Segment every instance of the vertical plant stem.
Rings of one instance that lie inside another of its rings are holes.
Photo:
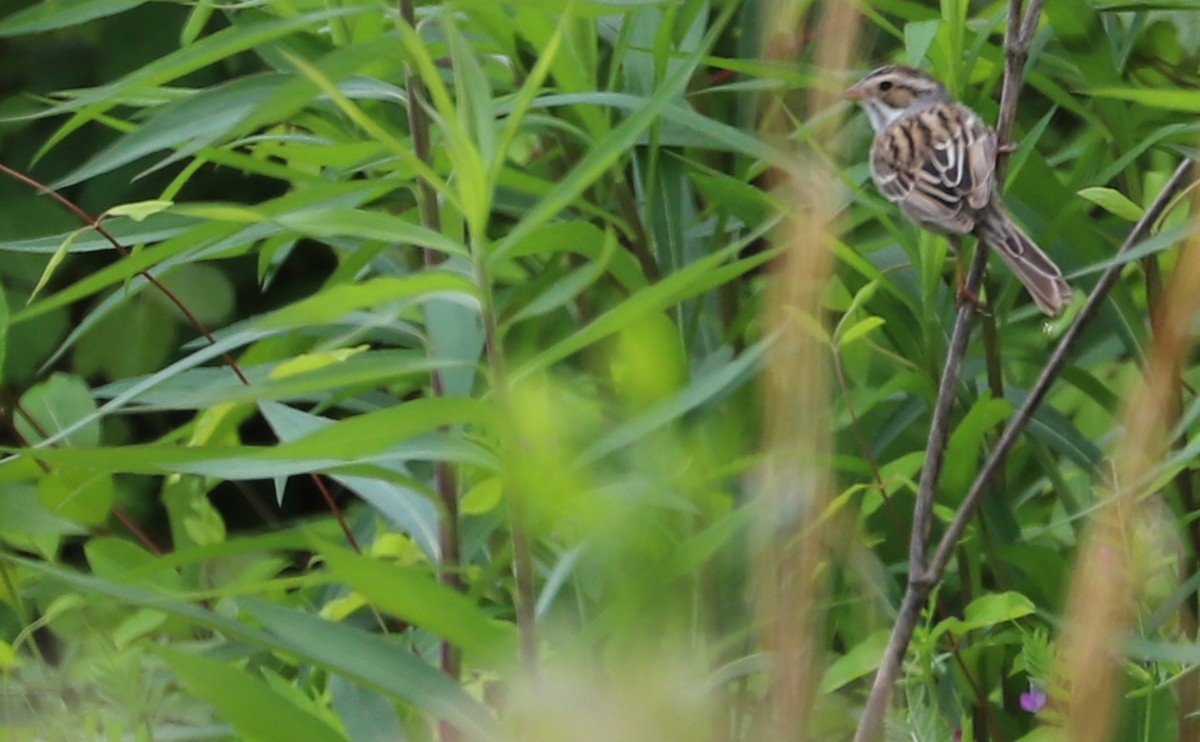
[[[531,539],[525,502],[521,494],[513,485],[513,479],[509,476],[505,496],[513,554],[513,573],[516,586],[515,606],[521,662],[531,680],[536,681],[538,673],[538,642],[535,611],[537,600]],[[482,310],[486,351],[492,376],[492,386],[504,418],[512,423],[513,418],[507,367],[500,341],[498,323],[494,309],[490,278],[486,270],[484,251],[477,245],[473,251],[477,280],[483,299]],[[509,456],[520,456],[522,444],[516,425],[512,425],[511,439],[503,454]]]
[[[787,248],[775,267],[764,319],[775,340],[770,349],[764,375],[765,453],[755,511],[754,585],[756,622],[761,641],[771,657],[768,709],[753,738],[767,740],[809,739],[811,705],[823,666],[820,655],[825,587],[821,565],[830,559],[830,545],[838,540],[825,513],[832,498],[833,479],[830,467],[832,444],[828,372],[829,348],[808,326],[823,322],[823,302],[832,267],[835,207],[826,184],[832,176],[815,156],[802,152],[794,161],[778,163],[775,175],[793,208],[780,236]],[[816,51],[817,68],[832,76],[847,68],[857,34],[859,18],[853,3],[828,2],[821,7],[825,32]],[[785,22],[792,7],[778,2],[769,10],[772,21],[763,46],[782,56],[772,36],[795,37],[797,22]],[[837,88],[832,79],[813,86],[808,103],[811,111],[827,110],[834,102],[829,92]],[[777,111],[764,117],[763,130],[769,138],[780,139],[788,118]],[[836,121],[817,135],[818,148],[832,144]]]
[[[431,160],[429,122],[424,108],[427,92],[424,83],[415,69],[410,65],[405,66],[405,87],[408,99],[407,114],[414,154],[423,162],[428,164]],[[416,178],[417,191],[416,195],[422,226],[440,232],[440,218],[437,205],[436,192],[432,184],[423,178]],[[397,0],[401,19],[411,28],[416,29],[415,11],[413,0]],[[425,248],[424,257],[426,265],[436,265],[441,257],[430,248]],[[436,370],[432,375],[437,376]]]
[[[947,358],[934,408],[926,450],[926,457],[919,481],[909,548],[909,578],[888,645],[876,675],[855,738],[856,742],[867,742],[880,736],[892,687],[899,677],[903,658],[933,584],[923,579],[925,572],[925,554],[929,541],[936,484],[949,434],[949,418],[975,311],[970,302],[964,302],[959,309],[947,353]],[[970,293],[981,284],[987,257],[985,246],[981,242],[975,252],[965,284]]]
[[[435,488],[441,509],[438,531],[440,564],[439,581],[452,589],[461,591],[463,587],[461,578],[460,523],[456,476],[449,463],[440,459],[434,466]],[[431,163],[429,121],[424,108],[427,92],[424,84],[416,70],[410,65],[405,66],[405,87],[407,94],[407,114],[414,155],[423,162]],[[416,183],[416,198],[422,226],[434,232],[440,232],[441,227],[436,191],[428,180],[418,177]],[[441,647],[441,669],[449,677],[458,680],[461,674],[461,657],[459,651],[449,641],[443,641]],[[397,0],[401,20],[412,28],[416,28],[415,10],[413,0]],[[436,397],[446,394],[441,372],[435,369],[430,372],[431,393]],[[446,742],[454,742],[460,738],[459,730],[444,720],[440,725],[440,738]],[[440,264],[441,256],[435,251],[426,247],[423,251],[423,263],[427,269]]]

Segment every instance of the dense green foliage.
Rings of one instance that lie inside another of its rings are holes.
[[[396,7],[370,0],[277,0],[240,4],[94,0],[30,3],[0,21],[0,164],[31,175],[102,221],[127,255],[57,202],[10,178],[0,182],[4,453],[0,468],[0,720],[17,738],[414,739],[666,739],[758,739],[771,690],[754,614],[751,523],[764,434],[758,377],[771,344],[762,316],[777,223],[798,205],[766,187],[771,166],[814,143],[832,111],[805,109],[822,14],[810,8],[796,63],[771,60],[760,39],[768,4],[730,0],[468,0],[420,3],[411,27]],[[1050,1],[1030,56],[1006,188],[1015,217],[1064,268],[1081,297],[1064,318],[1045,323],[1009,274],[997,269],[985,289],[992,312],[968,353],[937,501],[945,521],[1087,289],[1196,138],[1200,11],[1194,3],[1114,4]],[[1082,524],[1105,497],[1105,459],[1151,336],[1146,316],[1185,230],[1182,206],[1155,227],[994,485],[910,648],[892,731],[909,739],[1020,739],[1043,719],[1021,708],[1030,684],[1054,694],[1053,638]],[[902,592],[912,502],[956,299],[946,242],[910,226],[867,182],[867,120],[851,114],[837,150],[810,153],[838,167],[842,221],[825,331],[832,382],[835,499],[821,519],[839,524],[824,567],[824,668],[811,718],[816,739],[849,738]],[[1147,534],[1135,647],[1115,739],[1171,740],[1180,713],[1172,684],[1200,655],[1183,645],[1177,607],[1189,599],[1186,520],[1189,447],[1155,470],[1164,486],[1159,529]],[[1006,2],[862,2],[862,67],[891,60],[926,67],[991,122],[997,111]],[[758,136],[760,115],[783,104],[791,116],[792,142]],[[1184,433],[1197,423],[1186,395]]]

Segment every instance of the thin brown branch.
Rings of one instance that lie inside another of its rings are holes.
[[[1029,51],[1041,14],[1042,0],[1029,0],[1023,19],[1021,13],[1021,0],[1010,0],[1005,36],[1006,63],[1003,75],[1000,107],[996,128],[998,155],[995,170],[996,182],[1002,189],[1007,166],[1008,145],[1012,144],[1012,136],[1023,74]]]
[[[959,307],[951,336],[944,368],[933,410],[925,460],[918,484],[909,549],[909,577],[899,614],[874,681],[855,735],[855,742],[869,742],[880,737],[892,689],[900,675],[903,658],[932,587],[925,561],[929,541],[935,492],[950,431],[950,416],[976,309],[967,301]],[[997,130],[997,140],[1002,152],[1010,141],[1023,70],[1041,6],[1040,0],[1030,0],[1028,17],[1024,23],[1020,23],[1020,0],[1010,0],[1008,25],[1005,38],[1006,62]],[[969,295],[977,295],[983,279],[988,253],[986,245],[979,242],[964,285]],[[999,158],[996,164],[996,180],[998,188],[1003,183],[1004,161]]]
[[[909,550],[909,580],[892,635],[878,670],[855,738],[856,742],[867,742],[880,736],[891,689],[899,676],[903,658],[929,591],[914,580],[925,572],[925,554],[928,547],[936,482],[940,471],[950,428],[950,414],[975,311],[970,302],[964,302],[958,311],[934,408],[926,450],[926,457],[919,480]],[[981,283],[986,263],[987,253],[981,242],[977,249],[965,282],[968,291],[975,291]]]

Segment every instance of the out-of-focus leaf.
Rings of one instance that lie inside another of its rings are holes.
[[[463,730],[484,740],[499,739],[498,725],[487,709],[461,689],[459,685],[436,669],[422,662],[405,647],[384,637],[256,600],[240,598],[237,605],[262,622],[270,636],[283,643],[284,649],[370,688],[374,688],[410,702],[433,716],[445,718],[461,726]]]
[[[404,300],[411,300],[441,294],[463,301],[476,302],[475,284],[463,276],[443,271],[428,271],[405,277],[378,277],[359,283],[334,286],[266,316],[259,321],[264,327],[278,327],[294,325],[315,325],[328,323],[356,310]]]
[[[891,632],[885,628],[873,633],[833,662],[822,677],[819,688],[821,693],[830,693],[851,682],[874,672],[879,666]]]
[[[514,323],[530,318],[546,314],[561,307],[575,298],[604,275],[610,257],[615,252],[616,242],[610,232],[605,239],[603,251],[599,257],[572,271],[556,281],[545,291],[523,306],[509,318],[508,323]]]
[[[984,435],[1007,417],[1012,409],[1008,400],[983,397],[978,399],[952,434],[946,448],[942,478],[941,489],[952,494],[953,502],[958,502],[964,496],[978,466]]]
[[[81,337],[70,356],[78,372],[85,375],[100,374],[113,380],[149,372],[162,367],[176,349],[176,319],[164,311],[160,303],[143,294],[135,294],[126,301],[117,304],[111,313],[106,313],[93,324],[89,323],[89,331]]]
[[[96,411],[96,405],[86,384],[77,377],[55,372],[50,378],[26,391],[20,399],[20,406],[25,414],[14,416],[14,422],[23,439],[32,444],[73,428],[76,422],[86,418]],[[77,448],[90,448],[100,444],[100,426],[98,421],[93,421],[67,434],[63,440],[66,445]]]
[[[16,36],[53,30],[79,25],[96,19],[117,14],[129,9],[144,4],[147,0],[48,0],[34,4],[3,19],[0,23],[0,38]]]
[[[515,658],[516,636],[513,624],[488,618],[471,600],[439,583],[426,568],[404,567],[361,556],[337,547],[325,545],[318,547],[333,573],[363,595],[380,610],[446,639],[477,659],[493,666],[503,665]]]
[[[2,286],[0,286],[0,383],[4,382],[3,373],[4,363],[7,356],[9,337],[8,327],[9,323],[9,310],[5,292]]]
[[[1200,91],[1176,88],[1153,89],[1141,88],[1097,88],[1089,91],[1092,96],[1127,101],[1147,106],[1190,113],[1200,113]]]
[[[301,234],[313,237],[358,237],[389,242],[400,242],[433,249],[448,255],[466,256],[466,251],[464,247],[440,234],[401,218],[376,211],[345,209],[314,209],[287,213],[274,218],[276,222]]]
[[[219,716],[231,724],[242,739],[285,742],[303,739],[318,742],[344,742],[347,738],[328,725],[324,720],[278,695],[269,685],[243,669],[224,661],[164,648],[158,651],[170,668],[191,693],[212,705]]]
[[[212,367],[191,368],[152,385],[145,384],[149,377],[125,379],[92,390],[94,396],[101,399],[122,397],[127,404],[135,402],[146,407],[172,409],[204,409],[218,404],[270,400],[314,400],[326,398],[329,393],[383,385],[414,375],[424,375],[433,370],[448,368],[450,364],[440,364],[430,360],[423,354],[411,351],[375,350],[349,356],[343,361],[284,375],[275,372],[285,364],[268,364],[241,368],[251,384],[245,386],[228,368]],[[351,409],[364,409],[350,405]]]
[[[124,216],[139,224],[153,216],[164,213],[174,203],[168,200],[150,200],[118,205],[107,210],[104,216]]]
[[[85,527],[48,510],[39,500],[35,486],[31,483],[7,483],[0,487],[0,539],[24,549],[30,549],[30,538],[37,537],[77,536],[88,532]]]
[[[924,59],[942,23],[941,19],[933,19],[905,24],[904,28],[906,63],[910,66],[919,67]]]
[[[685,388],[649,407],[645,411],[613,429],[594,443],[580,457],[585,462],[594,461],[632,443],[652,431],[680,417],[691,410],[720,398],[737,384],[744,383],[761,360],[769,342],[763,341],[749,348],[736,358],[706,371]]]
[[[102,595],[130,605],[152,607],[192,622],[198,626],[216,630],[272,651],[281,652],[337,673],[350,680],[409,702],[415,707],[435,717],[448,719],[483,740],[500,739],[498,725],[489,711],[438,670],[415,657],[409,649],[387,638],[324,620],[314,616],[247,598],[237,598],[236,606],[255,617],[264,627],[259,629],[189,603],[165,597],[158,591],[113,582],[70,571],[47,563],[15,557],[0,551],[0,560],[74,588],[81,592]]]
[[[47,510],[71,520],[93,526],[100,526],[107,520],[114,498],[114,484],[110,474],[67,467],[57,467],[53,473],[38,481],[38,499]]]
[[[103,537],[90,540],[83,549],[93,574],[98,578],[119,583],[134,584],[169,592],[182,591],[184,587],[182,579],[173,570],[147,569],[153,566],[157,556],[128,541],[113,537]]]
[[[328,682],[332,708],[346,729],[351,742],[370,742],[378,740],[390,740],[394,742],[405,742],[407,738],[392,702],[383,695],[347,681],[339,675],[333,675]]]
[[[963,619],[949,618],[940,622],[934,629],[935,636],[947,631],[956,636],[978,629],[988,628],[1034,614],[1036,609],[1031,600],[1020,593],[1011,591],[981,596],[970,603],[965,610]]]

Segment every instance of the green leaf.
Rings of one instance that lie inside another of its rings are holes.
[[[115,305],[110,312],[103,305],[92,311],[99,315],[93,321],[90,314],[80,325],[88,329],[77,342],[71,357],[78,372],[85,375],[101,374],[109,378],[122,378],[160,368],[177,350],[177,309],[171,306],[171,313],[164,312],[162,303],[145,293],[138,293]]]
[[[34,535],[82,535],[88,531],[84,526],[66,519],[48,510],[40,501],[32,483],[7,483],[0,487],[0,532],[5,538],[9,534]]]
[[[653,404],[627,421],[612,428],[584,451],[579,458],[583,462],[593,462],[627,446],[689,412],[723,397],[730,390],[747,381],[758,367],[769,344],[763,341],[747,349],[739,356],[727,362],[707,369],[688,385],[676,393]]]
[[[253,599],[241,598],[237,602],[242,609],[262,622],[265,629],[289,651],[367,687],[394,695],[437,717],[445,718],[484,740],[500,739],[498,725],[488,710],[470,696],[454,681],[419,659],[406,647],[388,638]]]
[[[97,578],[119,583],[134,584],[167,592],[175,592],[184,590],[183,580],[171,569],[155,569],[158,557],[129,541],[114,537],[98,537],[90,540],[83,546],[89,567]]]
[[[544,349],[515,372],[514,379],[545,368],[596,342],[605,338],[638,321],[651,312],[663,310],[706,290],[723,278],[719,270],[723,263],[772,226],[766,223],[745,239],[733,243],[671,274],[658,283],[640,290],[571,335]],[[750,264],[741,265],[738,275],[750,269]],[[771,258],[768,251],[761,256],[762,261]]]
[[[186,370],[152,385],[147,385],[148,376],[121,380],[93,390],[95,397],[102,399],[123,397],[126,402],[162,409],[202,409],[222,403],[273,400],[315,401],[328,399],[329,393],[350,391],[388,384],[413,376],[426,376],[431,370],[451,368],[451,364],[432,361],[425,354],[412,351],[377,350],[351,355],[343,360],[297,373],[281,374],[277,371],[287,362],[241,367],[251,384],[245,385],[226,368],[203,367]]]
[[[394,740],[401,742],[407,738],[393,703],[385,696],[349,682],[337,674],[330,678],[328,685],[332,708],[342,722],[351,740]]]
[[[508,326],[533,317],[544,315],[561,307],[574,299],[603,276],[607,269],[609,260],[616,250],[616,239],[610,231],[605,234],[604,245],[599,256],[558,279],[547,289],[519,309],[504,323]]]
[[[477,302],[475,284],[463,276],[443,271],[426,271],[419,274],[401,277],[383,276],[352,284],[344,284],[325,289],[317,294],[274,312],[259,320],[260,327],[279,327],[327,324],[353,311],[374,307],[404,300],[410,300],[442,294],[455,299]]]
[[[119,216],[125,216],[136,222],[141,222],[151,217],[162,213],[172,206],[173,202],[166,200],[150,200],[119,205],[108,209],[105,213],[106,217]]]
[[[822,677],[819,688],[821,693],[830,693],[853,681],[874,672],[879,666],[890,636],[890,630],[880,628],[833,662]]]
[[[1128,101],[1151,107],[1190,113],[1200,113],[1200,91],[1176,88],[1162,89],[1130,88],[1097,88],[1088,92],[1095,97]]]
[[[1015,620],[1035,613],[1036,609],[1030,599],[1018,592],[1008,591],[983,596],[972,601],[964,611],[964,622],[971,627],[979,627],[990,626]]]
[[[666,77],[653,95],[615,128],[601,141],[596,142],[553,192],[538,202],[503,239],[497,242],[489,259],[493,264],[504,257],[521,238],[557,215],[622,158],[626,156],[630,148],[647,129],[656,123],[669,104],[681,95],[703,57],[703,52],[721,32],[734,6],[730,5],[725,8],[720,19],[715,21],[706,36],[706,40],[695,52],[685,59]]]
[[[0,285],[0,383],[4,383],[4,376],[3,371],[9,343],[9,310],[5,291],[2,285]],[[28,352],[26,347],[25,351]]]
[[[14,416],[15,424],[23,439],[31,444],[41,441],[73,428],[76,422],[87,417],[96,411],[96,405],[86,384],[77,377],[56,372],[47,380],[27,390],[20,400],[20,406],[25,414]],[[98,446],[100,442],[100,426],[97,419],[67,434],[64,441],[67,446],[78,448],[88,448]]]
[[[210,704],[219,716],[230,724],[242,739],[288,742],[301,739],[316,742],[344,742],[346,738],[320,718],[279,695],[267,684],[242,668],[200,655],[188,654],[163,647],[159,653],[182,683],[192,694]]]
[[[181,100],[164,105],[136,129],[106,146],[65,177],[52,184],[54,189],[61,189],[108,172],[158,151],[177,148],[182,155],[193,153],[220,140],[256,108],[262,98],[282,86],[289,78],[283,75],[268,74],[249,76],[197,92]]]
[[[1114,189],[1102,187],[1089,187],[1078,191],[1078,195],[1111,213],[1129,222],[1137,222],[1145,211],[1129,199],[1125,195]]]
[[[221,632],[275,652],[283,653],[339,674],[352,681],[408,702],[418,709],[437,718],[445,718],[483,740],[500,740],[498,724],[489,711],[465,692],[458,684],[416,657],[409,648],[392,640],[310,615],[248,598],[238,598],[232,606],[251,615],[264,626],[261,630],[189,603],[167,597],[160,592],[91,577],[38,561],[16,557],[0,551],[0,560],[84,592],[102,595],[129,605],[151,607],[187,620],[198,626]],[[202,554],[229,552],[234,545],[226,545],[215,551],[212,547],[197,551]],[[287,534],[273,534],[272,538],[291,537]]]
[[[353,492],[370,505],[404,533],[408,534],[425,552],[431,562],[436,562],[438,553],[438,514],[433,504],[434,496],[426,492],[424,486],[395,474],[388,478],[332,474],[330,478]],[[333,424],[331,420],[290,408],[284,405],[266,402],[258,406],[280,442],[292,441]]]
[[[356,237],[387,242],[405,242],[414,246],[430,248],[447,255],[467,256],[467,251],[462,245],[441,234],[399,217],[380,212],[352,209],[311,209],[283,214],[275,218],[275,222],[303,235],[319,238],[338,237]]]
[[[262,221],[288,211],[342,204],[348,202],[360,203],[379,195],[379,186],[354,181],[347,183],[332,183],[309,187],[252,208],[232,207],[198,209],[193,206],[176,205],[172,211],[202,217],[194,226],[149,250],[136,251],[128,257],[91,272],[73,284],[13,314],[12,323],[21,322],[99,292],[111,286],[128,284],[129,293],[144,285],[144,280],[134,277],[141,271],[156,267],[160,274],[166,268],[203,257],[208,252],[227,253],[234,245],[247,249],[257,240],[280,233],[282,228]],[[233,223],[221,222],[228,217]]]
[[[114,500],[115,491],[112,476],[106,473],[99,473],[71,467],[57,467],[53,473],[38,481],[38,499],[47,510],[71,520],[93,526],[101,526],[106,522]]]
[[[436,363],[445,368],[441,373],[442,393],[449,396],[469,396],[475,383],[477,369],[483,350],[485,341],[482,317],[476,303],[461,301],[458,297],[446,296],[433,296],[422,302],[429,354]],[[465,262],[453,258],[443,263],[443,267],[467,269]]]
[[[227,321],[233,312],[235,302],[234,289],[227,275],[213,264],[201,263],[186,263],[160,278],[160,283],[202,323],[210,326]],[[158,311],[182,323],[191,324],[191,319],[185,316],[176,304],[158,290],[143,298],[156,305]]]
[[[859,338],[864,336],[873,330],[884,325],[886,321],[883,317],[873,316],[869,316],[857,322],[835,336],[834,341],[839,349],[852,343]]]
[[[929,20],[907,23],[904,27],[904,35],[906,62],[909,66],[920,67],[942,23],[941,19],[931,19]]]
[[[1190,232],[1191,228],[1189,224],[1185,224],[1166,229],[1159,233],[1145,239],[1128,250],[1113,257],[1091,264],[1084,268],[1070,273],[1066,277],[1069,280],[1103,271],[1115,265],[1122,265],[1172,248],[1179,244]]]
[[[117,105],[125,96],[144,92],[213,64],[220,63],[241,52],[248,51],[295,33],[317,27],[333,19],[368,12],[368,6],[348,6],[285,18],[234,25],[220,30],[188,46],[145,64],[116,82],[89,90],[63,103],[52,106],[30,116],[16,117],[12,120],[28,118],[45,118],[87,108],[86,117],[82,114],[72,119],[72,124],[77,126],[100,115]]]
[[[333,574],[363,595],[380,610],[447,640],[463,649],[469,655],[493,667],[503,666],[514,659],[516,647],[516,634],[514,625],[489,618],[470,600],[460,593],[438,583],[427,568],[411,566],[405,567],[362,556],[328,544],[317,546]]]
[[[31,303],[38,295],[43,288],[48,284],[54,273],[64,260],[69,252],[74,241],[84,230],[76,230],[65,237],[46,264],[36,284],[30,293],[26,303]]]
[[[951,502],[959,502],[966,492],[977,468],[984,436],[1009,416],[1012,408],[1010,403],[1003,398],[997,399],[987,396],[978,399],[952,434],[946,448],[944,469],[940,490],[950,493]]]
[[[141,224],[122,218],[105,222],[105,229],[122,244],[157,243],[179,234],[187,228],[196,224],[196,219],[172,214],[158,214],[147,218],[146,223]],[[68,237],[77,230],[71,232],[36,238],[6,241],[0,241],[0,251],[35,254],[53,254]],[[103,236],[90,231],[86,232],[72,241],[71,252],[78,253],[113,250],[112,244]]]
[[[947,631],[958,637],[970,631],[992,627],[1034,614],[1037,608],[1025,595],[1012,591],[1007,592],[985,595],[972,601],[965,610],[963,619],[951,618],[944,620],[937,625],[933,633],[934,638]]]
[[[41,32],[80,25],[92,20],[118,14],[126,10],[145,4],[147,0],[42,0],[22,10],[12,14],[0,22],[0,38]]]
[[[259,479],[331,469],[358,462],[394,462],[412,459],[459,461],[490,469],[498,466],[493,454],[473,441],[447,433],[430,432],[460,423],[494,424],[494,407],[482,400],[458,397],[438,397],[413,401],[338,421],[295,441],[272,446],[222,446],[186,447],[167,445],[132,445],[119,447],[68,449],[4,449],[54,465],[78,466],[96,471],[156,474],[178,472],[219,476],[226,479]]]

